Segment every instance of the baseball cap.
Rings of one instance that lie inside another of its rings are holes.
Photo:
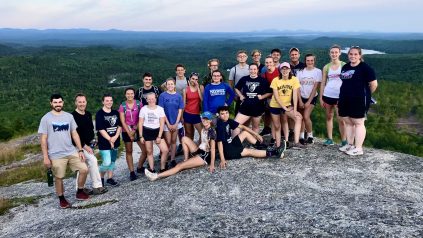
[[[284,67],[290,68],[290,64],[286,62],[284,62],[280,64],[279,69],[283,69],[281,68]]]
[[[209,120],[212,120],[213,118],[213,114],[211,112],[207,111],[206,111],[201,114],[201,118],[205,118]]]

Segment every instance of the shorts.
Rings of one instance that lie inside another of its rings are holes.
[[[278,115],[286,113],[284,112],[286,111],[282,108],[269,107],[269,110],[271,114]]]
[[[145,141],[152,141],[156,140],[159,135],[160,128],[158,128],[154,129],[143,126],[143,137]]]
[[[62,158],[57,159],[53,159],[51,160],[53,173],[55,177],[61,179],[65,177],[67,165],[69,164],[70,167],[73,172],[78,171],[88,171],[88,168],[85,162],[82,162],[80,157],[78,153],[72,155],[66,156]]]
[[[324,96],[323,95],[322,99],[324,102],[324,103],[329,105],[334,106],[338,104],[339,99],[335,98],[332,98]]]
[[[236,136],[232,139],[231,143],[223,143],[224,155],[227,160],[239,159],[241,158],[241,154],[244,148],[238,136]]]
[[[122,138],[125,143],[127,143],[132,142],[127,132],[122,132]],[[140,140],[139,136],[139,132],[137,129],[135,134],[134,141],[135,142]]]
[[[192,158],[193,157],[198,155],[203,161],[204,159],[205,164],[207,164],[207,165],[211,163],[211,153],[209,152],[204,151],[204,150],[199,149],[193,153],[191,153]]]
[[[187,112],[183,112],[183,115],[184,123],[192,124],[196,124],[201,123],[201,118],[199,114],[192,114]]]
[[[247,104],[241,103],[240,107],[238,112],[244,115],[252,117],[258,117],[262,116],[264,112],[264,107],[266,107],[262,104],[256,105],[258,106],[253,106],[249,104]]]
[[[177,126],[178,131],[179,129],[183,128],[183,126],[181,122],[179,122]],[[168,132],[169,130],[166,124],[164,126],[164,131],[163,129],[164,132]]]
[[[366,97],[346,97],[344,98],[340,98],[338,104],[338,112],[340,117],[347,117],[359,119],[357,118],[365,118],[370,104],[366,102]]]
[[[316,106],[314,105],[316,105],[318,96],[316,96],[312,99],[311,104],[312,105]],[[305,104],[308,100],[308,98],[305,98],[301,97],[303,103]]]
[[[100,172],[111,171],[113,171],[115,168],[115,162],[117,158],[117,155],[118,149],[112,149],[108,150],[101,150],[99,151],[102,161],[101,165],[99,167]]]

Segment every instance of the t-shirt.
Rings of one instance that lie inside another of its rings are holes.
[[[201,102],[201,101],[199,94],[199,90],[201,89],[197,89],[197,91],[192,92],[190,87],[189,85],[186,89],[186,99],[185,112],[192,114],[196,114],[196,115],[200,114]]]
[[[175,78],[176,84],[175,89],[178,94],[182,95],[183,91],[183,89],[185,89],[188,85],[188,83],[186,77],[182,78],[184,79],[180,79],[176,77]]]
[[[119,112],[115,110],[111,110],[111,112],[106,112],[102,109],[100,109],[96,114],[96,128],[98,131],[98,146],[100,150],[108,150],[112,149],[109,141],[104,138],[100,133],[100,130],[105,130],[108,134],[111,137],[115,136],[119,127],[121,127],[121,123],[119,117]],[[119,138],[115,141],[114,146],[114,148],[118,148],[120,145],[120,138]]]
[[[200,149],[207,152],[210,151],[210,146],[209,141],[212,140],[216,140],[216,134],[215,130],[211,127],[207,129],[203,128],[201,131],[201,142],[199,146],[199,150]]]
[[[155,109],[151,109],[147,106],[144,106],[141,110],[139,116],[140,118],[144,118],[144,121],[143,126],[151,129],[155,129],[160,128],[160,118],[164,118],[166,116],[164,110],[161,106],[156,106],[156,108]]]
[[[315,83],[318,83],[322,81],[322,72],[321,70],[317,68],[313,68],[312,70],[307,70],[309,69],[305,68],[304,69],[297,72],[296,76],[298,79],[301,85],[301,90],[300,88],[301,93],[301,97],[307,99],[311,97],[314,97],[318,95],[317,90],[315,95],[311,95],[313,88]]]
[[[277,78],[278,76],[279,78],[279,73],[277,68],[275,68],[275,70],[271,73],[267,71],[265,71],[265,72],[261,74],[261,77],[266,79],[269,83],[269,85],[272,83],[273,79]]]
[[[243,100],[243,105],[250,105],[253,107],[264,107],[265,105],[265,101],[267,100],[259,100],[257,95],[261,95],[272,92],[269,86],[269,85],[268,81],[261,77],[254,78],[254,79],[249,76],[245,76],[239,80],[235,87],[236,89],[240,90],[245,97],[244,102]]]
[[[216,84],[212,83],[208,84],[204,90],[203,99],[203,111],[209,111],[213,113],[217,113],[217,108],[224,105],[225,104],[229,106],[232,102],[234,98],[235,94],[234,92],[228,84],[224,83],[220,83]]]
[[[131,129],[136,130],[138,124],[139,118],[139,112],[143,105],[139,102],[140,104],[138,108],[136,101],[134,101],[132,106],[130,107],[127,102],[122,102],[126,104],[126,113],[125,111],[122,105],[122,103],[119,107],[118,112],[120,113],[124,113],[125,117],[125,122]],[[122,127],[122,131],[126,132],[125,128]]]
[[[295,66],[290,63],[291,71],[294,76],[297,76],[297,72],[305,68],[306,68],[306,67],[305,63],[301,62],[300,62],[296,65]]]
[[[360,62],[357,66],[353,67],[349,63],[345,64],[342,68],[340,77],[342,81],[342,85],[340,89],[340,97],[359,97],[370,96],[369,82],[376,80],[376,76],[374,70],[364,62]]]
[[[236,85],[241,78],[249,75],[249,65],[247,64],[242,67],[238,64],[231,68],[229,75],[229,80],[230,80],[234,81],[234,85]]]
[[[157,98],[156,104],[158,104],[158,98],[162,91],[160,88],[161,87],[153,86],[149,89],[144,89],[144,87],[140,87],[136,93],[135,98],[137,100],[141,101],[142,105],[146,105],[148,104],[146,99],[146,95],[150,93],[155,93],[156,95],[156,100]]]
[[[72,114],[77,125],[77,131],[81,141],[81,146],[87,145],[89,146],[91,141],[94,139],[94,127],[92,119],[92,116],[90,112],[86,111],[84,115],[78,113],[77,111],[73,111]]]
[[[164,110],[166,116],[170,124],[175,124],[176,122],[179,111],[179,109],[183,109],[184,107],[182,96],[180,94],[176,93],[171,94],[167,92],[163,92],[159,97],[159,106],[161,106]]]
[[[217,135],[216,137],[216,141],[219,142],[220,141],[224,144],[222,145],[228,144],[232,142],[232,136],[231,138],[232,130],[236,129],[239,125],[239,123],[232,119],[228,119],[226,122],[220,119],[217,120],[216,131]]]
[[[283,106],[287,107],[291,105],[292,104],[293,90],[297,90],[300,86],[298,79],[294,76],[293,75],[291,79],[285,80],[277,78],[273,80],[271,85],[269,86],[273,89],[277,89],[278,93],[277,95],[272,94],[272,98],[269,105],[271,107],[277,108],[281,108],[281,107],[278,103],[275,98],[275,96],[278,96],[282,102]]]
[[[330,98],[334,98],[338,99],[339,97],[340,88],[342,84],[342,80],[340,79],[340,75],[342,67],[342,66],[346,63],[342,62],[336,70],[331,69],[332,63],[329,63],[324,66],[324,70],[326,70],[327,74],[326,84],[325,85],[323,95]]]
[[[75,147],[72,143],[71,132],[77,130],[77,125],[73,117],[70,113],[64,112],[60,113],[60,115],[56,115],[51,112],[49,112],[42,117],[38,130],[38,133],[47,135],[47,141],[48,155],[50,160],[62,158],[76,153],[77,151]]]

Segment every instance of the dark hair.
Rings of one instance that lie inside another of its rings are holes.
[[[126,94],[127,91],[132,90],[135,94],[135,89],[131,87],[129,87],[125,89],[124,93]]]
[[[289,54],[293,51],[298,51],[296,52],[300,53],[299,49],[297,47],[293,47],[289,50]]]
[[[215,72],[217,72],[221,75],[219,76],[223,76],[222,72],[219,70],[215,70],[212,72],[212,76]]]
[[[178,67],[181,67],[185,69],[185,66],[181,64],[177,64],[175,67],[175,69],[176,71]]]
[[[50,98],[50,102],[54,101],[52,100],[55,99],[62,99],[63,101],[63,96],[62,98],[61,94],[52,94]]]
[[[222,111],[229,111],[229,107],[227,106],[220,106],[217,108],[217,112],[220,113]]]
[[[104,95],[103,93],[102,100],[103,102],[105,98],[108,97],[112,97],[113,98],[111,94],[109,93],[105,93]]]
[[[306,58],[311,56],[315,58],[314,59],[315,61],[316,57],[314,54],[310,53],[309,53],[305,55],[304,60],[305,62],[306,60]]]
[[[281,50],[277,48],[271,50],[271,54],[275,52],[280,53],[278,54],[282,54]]]
[[[153,77],[152,73],[148,72],[145,72],[142,77],[142,78],[149,77]]]
[[[283,77],[281,72],[283,67],[281,67],[277,70],[279,70],[279,79],[282,79]],[[293,75],[292,70],[292,68],[289,73],[288,79],[291,79]]]
[[[77,93],[74,98],[74,100],[75,102],[77,98],[80,97],[85,97],[86,99],[86,95],[82,93]]]
[[[257,63],[252,63],[249,65],[249,69],[252,65],[253,67],[255,65],[258,69],[259,67]]]
[[[195,76],[199,77],[199,73],[193,72],[192,72],[189,77],[190,78],[193,76]]]

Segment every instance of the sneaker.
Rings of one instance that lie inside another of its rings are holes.
[[[103,194],[109,191],[108,190],[108,189],[104,187],[100,187],[98,188],[93,188],[93,195],[98,195]]]
[[[341,146],[344,146],[348,144],[347,140],[342,140],[341,142]]]
[[[325,139],[327,140],[322,144],[325,146],[327,146],[334,145],[334,144],[333,140],[328,138],[329,139]]]
[[[290,142],[294,142],[294,131],[292,130],[289,131],[288,140]]]
[[[113,186],[117,186],[119,184],[112,178],[110,178],[106,180],[107,183]]]
[[[83,189],[83,190],[86,194],[91,195],[93,195],[93,190],[86,188]]]
[[[153,173],[148,170],[145,170],[145,174],[147,178],[151,181],[154,181],[158,179],[158,175],[157,173]]]
[[[286,144],[285,140],[283,141],[281,141],[281,146],[277,149],[278,153],[278,158],[283,158],[284,154],[284,153],[286,150]]]
[[[271,132],[271,128],[266,126],[267,127],[264,127],[262,131],[259,133],[261,137],[262,136],[269,135]]]
[[[349,149],[353,147],[353,145],[347,144],[345,145],[340,147],[339,149],[341,152],[345,152],[349,150]]]
[[[180,145],[178,146],[176,152],[176,156],[182,155],[183,153],[183,149],[182,144],[178,144]]]
[[[144,167],[138,168],[140,167],[137,167],[136,172],[139,174],[144,174],[145,167],[144,169]]]
[[[271,139],[269,145],[270,147],[274,147],[276,143],[276,140],[272,138]]]
[[[364,154],[363,149],[352,148],[354,149],[350,149],[347,151],[345,153],[352,156],[362,155]]]
[[[306,143],[304,138],[300,138],[299,141],[300,144],[305,145],[305,143]]]
[[[87,200],[89,199],[89,195],[82,190],[83,191],[78,191],[76,194],[76,199],[82,201]]]
[[[306,146],[300,143],[293,143],[292,147],[291,148],[296,150],[305,149],[306,147]]]
[[[306,141],[307,144],[314,144],[314,138],[312,137],[308,137]]]
[[[261,143],[257,144],[251,145],[254,146],[252,147],[258,150],[262,150],[267,148],[267,146],[265,144]]]
[[[130,181],[133,181],[138,179],[137,174],[136,176],[135,172],[130,172]]]
[[[64,209],[72,207],[71,206],[71,204],[65,199],[59,199],[59,204],[60,208]]]

